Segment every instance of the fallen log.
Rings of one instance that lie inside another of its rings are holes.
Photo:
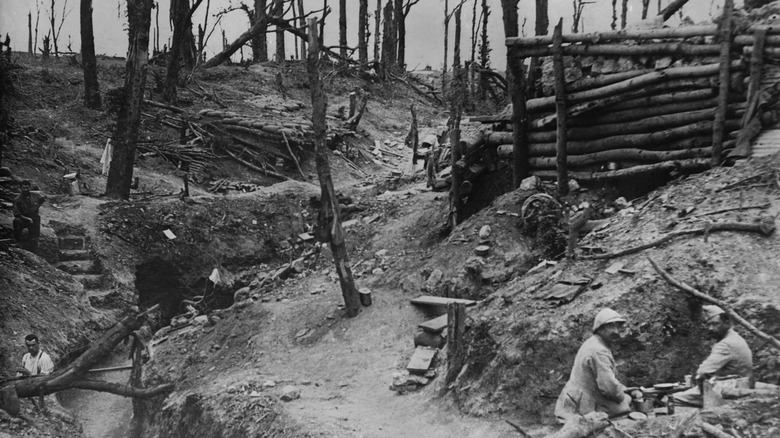
[[[717,98],[706,98],[701,100],[686,101],[663,104],[649,103],[646,105],[626,110],[613,111],[613,108],[606,108],[605,110],[592,115],[583,115],[579,117],[570,118],[569,125],[573,127],[601,125],[613,123],[620,123],[631,122],[657,116],[694,111],[713,108],[717,105]],[[710,94],[708,90],[699,90],[708,92],[702,95]]]
[[[250,169],[261,173],[265,175],[274,177],[279,179],[286,180],[291,179],[278,173],[264,169],[246,161],[242,159],[229,150],[225,149],[224,151],[232,158],[239,163],[245,166]]]
[[[568,56],[708,56],[717,55],[720,49],[719,45],[709,44],[693,44],[682,42],[669,42],[667,43],[652,43],[633,45],[611,44],[573,44],[562,47],[563,55]],[[525,57],[532,57],[551,56],[553,51],[551,46],[540,46],[526,48],[518,52],[518,56]]]
[[[567,143],[567,152],[573,155],[581,155],[614,149],[622,149],[631,148],[663,150],[671,149],[666,145],[678,140],[711,134],[714,121],[702,121],[696,123],[657,132],[609,136],[595,140],[571,141]],[[533,157],[544,156],[554,156],[556,152],[556,143],[552,142],[544,143],[528,143],[529,156]],[[507,144],[512,142],[511,132],[494,132],[487,135],[487,145],[500,145]],[[731,119],[726,122],[727,129],[739,129],[739,121]]]
[[[66,389],[76,388],[108,392],[127,397],[149,398],[167,392],[173,388],[174,384],[165,384],[150,388],[140,388],[86,379],[85,376],[123,340],[132,335],[134,331],[140,329],[148,313],[156,311],[160,306],[156,305],[142,313],[130,315],[121,320],[96,341],[82,354],[66,367],[49,375],[41,375],[15,380],[13,384],[17,395],[22,398],[51,394]]]
[[[613,41],[637,39],[653,39],[686,38],[698,36],[711,36],[715,34],[718,26],[712,25],[703,25],[699,26],[687,26],[672,28],[649,29],[629,28],[618,31],[613,31],[593,33],[571,34],[563,35],[563,43],[578,43],[582,42],[595,43],[607,41]],[[545,36],[523,37],[510,37],[505,39],[505,46],[531,47],[542,45],[548,45],[552,44],[552,35]]]
[[[598,172],[569,172],[569,177],[576,180],[586,182],[595,182],[627,177],[635,177],[663,171],[680,170],[701,170],[709,168],[709,160],[703,159],[689,159],[685,160],[670,161],[646,165],[640,165],[618,170]],[[552,179],[557,177],[557,172],[549,170],[532,170],[531,174],[539,177]]]
[[[733,436],[725,432],[719,428],[709,423],[702,421],[699,426],[701,427],[702,431],[709,435],[713,436],[715,438],[733,438]]]
[[[593,124],[587,127],[579,127],[567,129],[566,137],[574,141],[579,140],[591,140],[614,136],[646,133],[688,125],[703,121],[712,120],[715,114],[715,108],[709,108],[681,113],[659,115],[634,121],[630,123],[621,122],[608,124]],[[553,142],[560,137],[557,131],[533,131],[528,133],[528,143],[534,143]]]
[[[712,143],[712,138],[708,135],[702,135],[663,144],[663,151],[671,151],[697,149],[699,148],[710,147]],[[499,158],[506,159],[512,157],[512,144],[508,145],[500,145],[495,149]],[[736,141],[731,141],[724,143],[724,148],[729,149],[735,145]],[[646,148],[644,150],[656,150],[658,149]],[[539,156],[549,157],[553,155],[540,155]],[[618,149],[632,149],[630,148],[615,148]],[[588,155],[589,153],[583,154]],[[576,156],[576,154],[571,155]]]
[[[617,149],[583,155],[568,155],[567,160],[568,165],[575,168],[610,162],[629,162],[652,163],[693,158],[706,158],[711,156],[712,147],[707,147],[703,148],[689,149],[670,151],[653,151],[638,149]],[[533,157],[529,159],[529,163],[532,169],[552,169],[556,168],[556,157]]]
[[[658,265],[652,258],[648,257],[649,261],[655,270],[669,283],[675,287],[687,293],[704,301],[721,307],[729,316],[731,320],[741,325],[752,334],[766,342],[779,352],[780,350],[780,341],[773,337],[763,332],[746,320],[740,316],[726,303],[702,292],[675,278],[658,266]],[[717,231],[741,231],[756,232],[767,236],[773,234],[775,227],[773,217],[766,217],[758,224],[732,223],[712,224],[712,227],[720,225],[727,229]],[[699,230],[690,230],[691,233]],[[706,232],[713,231],[712,228]],[[703,230],[695,234],[700,234]]]
[[[573,103],[607,97],[629,91],[654,85],[660,82],[678,79],[686,79],[717,75],[720,71],[720,64],[708,64],[699,66],[673,67],[649,73],[602,87],[581,91],[568,95],[569,102]],[[529,112],[536,112],[554,107],[555,101],[555,95],[541,98],[526,100],[526,107]],[[731,66],[736,70],[742,64],[738,61],[734,61]]]
[[[654,71],[649,69],[645,69],[643,70],[632,70],[628,71],[602,75],[591,77],[590,76],[581,78],[567,84],[564,89],[568,92],[573,92],[580,91],[612,84],[636,77]]]

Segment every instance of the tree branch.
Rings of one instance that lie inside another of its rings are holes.
[[[776,350],[780,351],[780,341],[773,337],[763,332],[746,320],[740,316],[726,303],[701,292],[681,281],[673,277],[667,272],[660,268],[656,262],[652,258],[648,257],[649,261],[653,267],[668,283],[685,292],[704,301],[714,304],[722,308],[730,317],[734,321],[746,328],[749,332],[773,346]]]
[[[156,386],[151,388],[137,388],[127,384],[123,384],[94,380],[79,380],[72,382],[71,387],[79,389],[90,390],[110,393],[125,397],[142,398],[150,398],[164,393],[173,389],[174,385],[170,383]]]

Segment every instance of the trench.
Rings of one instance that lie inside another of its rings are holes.
[[[133,411],[131,399],[108,393],[75,389],[57,392],[57,399],[61,405],[72,413],[81,426],[86,438],[129,438],[128,434]],[[133,362],[128,359],[129,348],[121,344],[115,351],[113,355],[103,360],[96,368],[108,368],[129,365]],[[125,370],[90,373],[92,377],[115,383],[127,383],[130,375],[130,369]]]

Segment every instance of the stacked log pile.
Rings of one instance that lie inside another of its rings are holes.
[[[691,26],[676,28],[650,29],[630,29],[593,34],[562,35],[562,43],[554,45],[552,36],[507,38],[506,45],[516,58],[544,57],[541,84],[542,96],[525,100],[525,112],[507,110],[496,116],[471,118],[493,126],[482,138],[471,139],[465,146],[475,156],[486,156],[484,149],[492,149],[500,159],[510,158],[515,150],[522,150],[528,158],[528,165],[534,175],[553,178],[558,176],[556,171],[563,163],[570,177],[586,180],[601,180],[646,173],[662,169],[703,169],[721,162],[740,141],[743,145],[760,131],[761,110],[759,101],[765,88],[760,87],[762,60],[780,51],[780,29],[743,26],[742,35],[712,26]],[[553,56],[556,52],[564,60],[558,66],[565,105],[556,106]],[[495,168],[494,162],[476,159],[464,161],[463,170],[479,164],[486,169]],[[565,138],[564,163],[556,162],[558,138]],[[520,117],[524,127],[516,136],[512,130],[514,117]]]

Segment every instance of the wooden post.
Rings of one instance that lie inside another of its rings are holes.
[[[564,70],[562,50],[562,26],[563,20],[560,19],[554,30],[553,43],[553,63],[554,69],[557,124],[556,157],[556,163],[558,175],[557,182],[558,194],[562,196],[566,195],[568,191],[567,160],[567,132],[566,117],[567,107],[564,77]]]
[[[32,43],[33,37],[32,31],[31,16],[31,12],[28,12],[28,54],[30,58],[33,58],[34,53],[33,50],[33,41]]]
[[[724,8],[720,25],[721,50],[720,55],[719,92],[718,97],[719,101],[714,120],[713,129],[713,151],[711,163],[712,167],[718,166],[722,163],[723,140],[725,132],[724,124],[726,117],[730,79],[730,53],[732,33],[732,22],[733,0],[725,0]]]
[[[131,372],[129,382],[131,386],[138,388],[142,388],[143,364],[143,354],[144,346],[137,336],[134,335],[130,354],[132,362]],[[131,430],[129,435],[133,438],[139,438],[143,436],[143,403],[140,399],[132,398],[133,419],[130,426]]]
[[[448,384],[454,381],[462,369],[465,357],[464,340],[463,340],[465,328],[465,305],[462,303],[449,303],[447,306],[448,328],[447,355],[447,370],[445,382]]]
[[[413,150],[412,162],[413,166],[417,164],[417,153],[419,144],[419,140],[418,123],[416,109],[414,104],[410,105],[410,110],[412,118],[409,132],[406,138],[406,142],[407,146],[411,145]]]
[[[525,92],[522,61],[515,46],[507,47],[507,79],[513,107],[513,188],[518,188],[522,180],[529,175],[530,170],[528,166],[528,152],[525,146],[525,136],[527,129],[526,97]],[[501,0],[502,5],[505,37],[511,38],[518,36],[518,23],[517,0]]]
[[[752,104],[760,88],[763,69],[764,50],[766,38],[767,29],[759,29],[754,32],[753,39],[753,52],[751,56],[750,73],[747,100],[749,107],[743,119],[743,126],[745,126],[747,121],[752,118],[751,109]]]
[[[357,93],[355,92],[350,92],[349,97],[349,108],[348,119],[351,119],[355,114],[357,103]]]
[[[326,104],[319,69],[319,61],[320,41],[318,35],[317,18],[312,18],[308,20],[309,42],[307,57],[307,65],[312,103],[312,121],[314,136],[316,164],[321,190],[321,198],[322,204],[319,219],[319,225],[329,240],[340,283],[348,317],[354,317],[359,313],[360,307],[359,293],[355,285],[351,270],[341,223],[338,202],[336,198],[328,160],[328,149],[326,143]]]

